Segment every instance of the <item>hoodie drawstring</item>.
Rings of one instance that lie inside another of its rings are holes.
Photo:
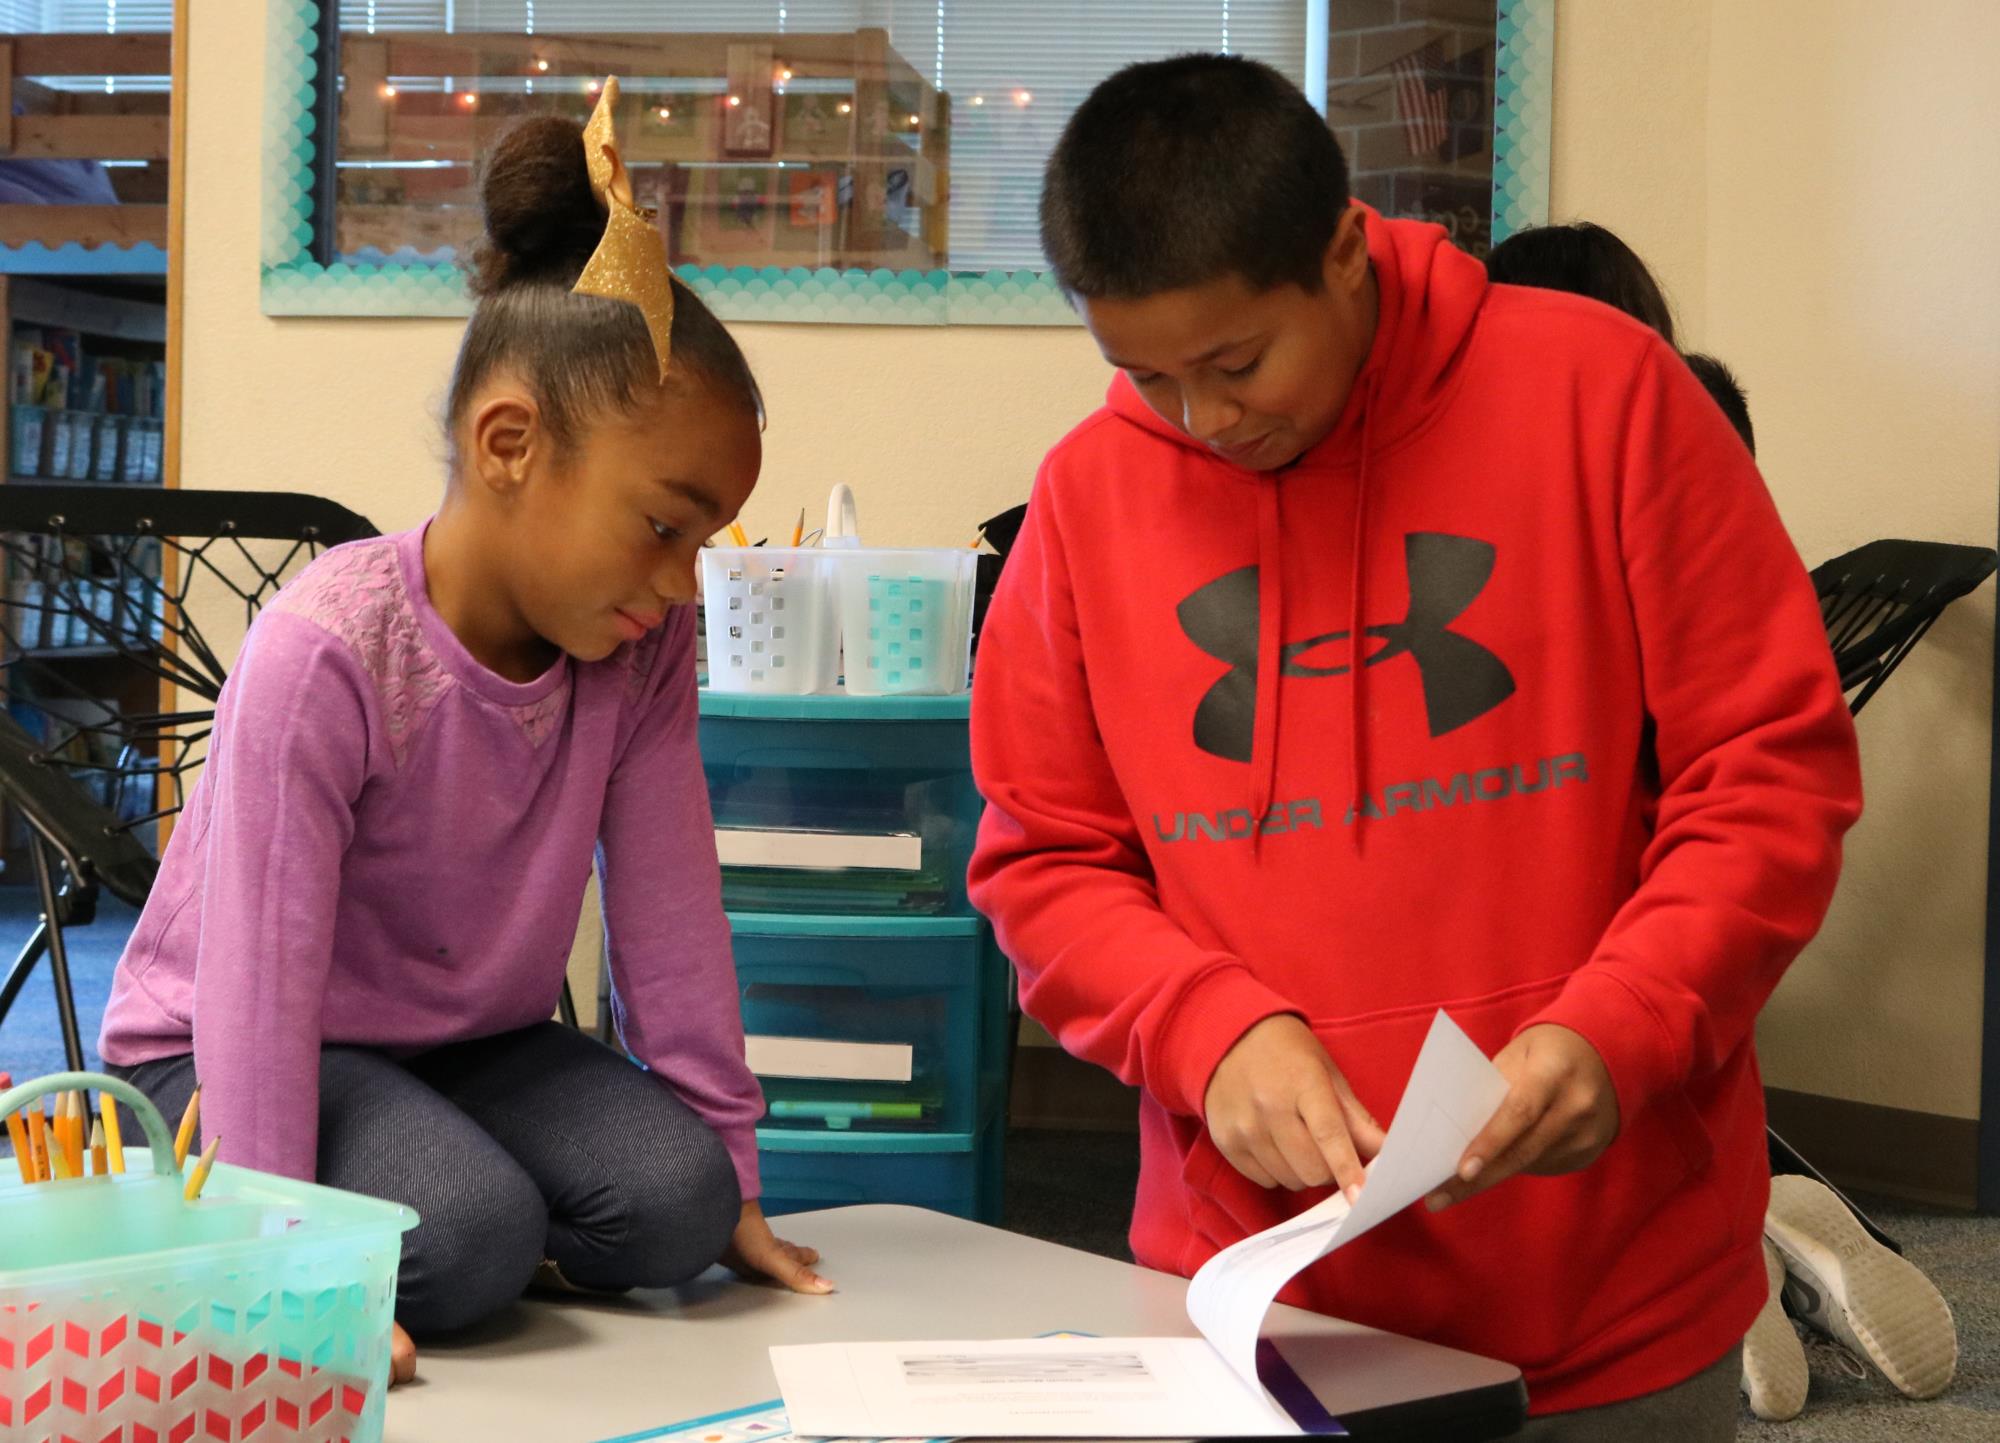
[[[1372,436],[1379,371],[1370,375],[1363,398],[1362,435],[1355,496],[1351,546],[1352,568],[1348,624],[1350,688],[1349,794],[1353,811],[1352,838],[1357,855],[1362,849],[1362,830],[1367,810],[1365,733],[1367,713],[1363,696],[1366,673],[1365,577],[1366,573],[1367,509]]]
[[[1257,577],[1259,606],[1252,761],[1251,836],[1253,857],[1260,854],[1264,824],[1275,799],[1279,744],[1279,687],[1283,669],[1284,591],[1281,475],[1272,473],[1258,477]],[[1348,626],[1348,650],[1350,743],[1347,758],[1347,795],[1351,798],[1352,834],[1357,852],[1367,803],[1364,688],[1366,671],[1365,584],[1369,468],[1378,374],[1370,373],[1363,396],[1361,451],[1353,510]]]
[[[1258,629],[1253,742],[1253,782],[1251,824],[1252,856],[1259,856],[1265,820],[1275,799],[1278,741],[1278,693],[1282,662],[1284,611],[1281,506],[1281,478],[1275,473],[1258,476]]]

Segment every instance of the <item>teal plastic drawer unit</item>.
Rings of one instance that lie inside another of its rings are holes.
[[[902,698],[756,696],[704,692],[701,697],[700,743],[723,869],[725,905],[732,910],[894,915],[971,915],[964,882],[982,806],[969,770],[968,697]]]
[[[997,1123],[980,1134],[892,1137],[855,1135],[759,1137],[764,1211],[769,1215],[867,1203],[892,1203],[922,1207],[988,1223],[999,1223],[1001,1210],[1002,1134]]]
[[[992,952],[987,929],[977,918],[811,918],[778,914],[734,914],[732,921],[748,1056],[766,1095],[765,1132],[972,1133],[999,1109],[1006,1071],[1008,1010],[1006,964]]]

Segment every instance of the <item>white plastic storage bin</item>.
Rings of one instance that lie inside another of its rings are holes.
[[[846,690],[853,695],[950,695],[964,692],[969,686],[971,632],[977,553],[970,549],[869,549],[833,550],[840,604]]]
[[[839,640],[833,576],[833,552],[811,549],[714,547],[702,551],[702,570],[708,684],[715,691],[799,695],[832,690],[838,675]]]

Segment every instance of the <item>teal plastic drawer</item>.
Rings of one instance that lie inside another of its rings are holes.
[[[999,1108],[1006,1074],[1007,970],[983,922],[975,918],[818,918],[761,913],[732,916],[737,971],[749,1059],[767,1098],[766,1130],[801,1133],[970,1134]]]
[[[766,697],[703,692],[701,699],[700,744],[723,867],[724,901],[731,910],[866,915],[970,915],[965,879],[982,806],[970,771],[967,698]]]
[[[861,1204],[899,1204],[926,1208],[996,1225],[1001,1218],[1004,1134],[997,1123],[976,1136],[952,1135],[901,1138],[829,1137],[799,1139],[760,1132],[759,1162],[763,1186],[763,1209],[769,1215]]]

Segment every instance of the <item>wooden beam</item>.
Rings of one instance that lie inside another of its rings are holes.
[[[184,379],[182,373],[185,323],[187,150],[188,146],[188,71],[191,41],[192,0],[174,0],[170,60],[170,120],[167,222],[167,321],[163,429],[162,484],[173,489],[181,485]],[[172,737],[162,740],[159,753],[161,768],[155,779],[155,807],[164,810],[175,802],[174,783],[165,770],[176,744]],[[170,595],[178,585],[179,557],[172,547],[162,547],[163,581]],[[178,687],[162,679],[155,700],[160,711],[170,713],[179,708]],[[178,813],[160,818],[157,835],[160,852],[164,854],[178,819]],[[170,651],[177,651],[177,639],[169,632],[163,642]]]
[[[56,34],[14,36],[15,58],[14,73],[25,76],[132,75],[165,75],[170,73],[173,36],[154,33],[133,33],[118,35]]]
[[[170,147],[170,116],[75,116],[20,116],[14,123],[15,143],[11,152],[15,158],[56,159],[168,159]]]
[[[384,92],[389,76],[389,46],[382,36],[351,35],[341,37],[341,67],[345,80],[340,113],[340,153],[348,158],[379,157],[388,146],[391,106]]]
[[[162,476],[164,486],[176,488],[181,485],[182,401],[183,391],[182,362],[185,325],[187,160],[188,140],[188,70],[191,48],[192,0],[174,0],[170,60],[170,111],[168,197],[166,212],[167,243],[166,330]],[[170,828],[163,825],[160,842],[163,848]]]
[[[74,242],[88,249],[108,244],[123,246],[149,242],[164,249],[168,247],[168,207],[141,205],[68,205],[0,204],[0,245],[17,246],[38,242],[51,248]]]
[[[486,34],[470,37],[401,33],[387,35],[388,72],[395,76],[490,75],[508,61],[517,73],[532,78],[543,73],[532,69],[538,60],[550,61],[549,79],[560,81],[614,73],[639,79],[720,78],[726,73],[727,53],[731,46],[768,47],[799,76],[836,77],[851,74],[852,38],[845,34],[778,34],[761,32],[658,35],[604,35],[524,36]]]
[[[0,155],[10,154],[14,143],[14,47],[11,41],[0,41]]]

